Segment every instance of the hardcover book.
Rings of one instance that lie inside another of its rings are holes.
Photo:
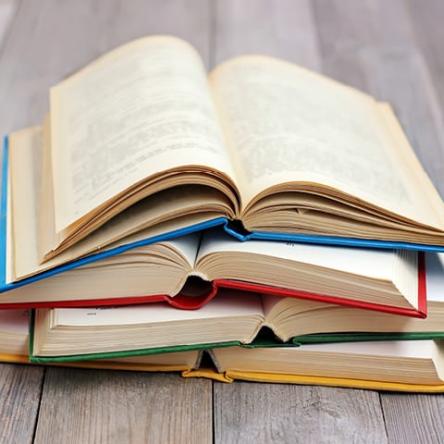
[[[163,301],[177,308],[198,309],[214,298],[218,298],[223,288],[243,290],[239,295],[240,300],[248,298],[248,294],[261,293],[284,297],[288,296],[419,317],[424,317],[426,313],[426,273],[423,253],[403,250],[382,250],[324,246],[272,241],[257,241],[239,242],[220,230],[213,229],[200,235],[193,234],[177,239],[139,247],[28,284],[3,293],[0,298],[0,307],[6,308],[29,307],[57,307],[124,305]],[[440,261],[438,266],[430,269],[430,274],[438,274],[444,270],[444,266]],[[16,270],[26,274],[26,264]]]

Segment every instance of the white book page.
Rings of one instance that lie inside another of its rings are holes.
[[[7,266],[7,276],[8,282],[49,269],[66,262],[96,251],[97,247],[106,246],[113,234],[113,224],[108,224],[107,228],[97,231],[62,254],[42,264],[39,248],[39,218],[43,209],[38,200],[38,195],[42,185],[42,174],[34,167],[42,162],[42,132],[40,127],[34,127],[17,132],[10,135],[10,167],[12,179],[8,191],[8,216],[7,251],[8,255]],[[200,234],[191,234],[182,238],[161,243],[168,243],[183,255],[191,267],[193,267],[199,244]],[[155,228],[147,235],[142,231],[113,245],[115,246],[138,241],[161,233]],[[115,218],[115,228],[121,226],[125,227],[126,222],[130,222],[129,214],[135,213],[125,213]],[[163,200],[163,207],[165,211],[171,210],[172,199],[167,201]],[[136,214],[136,221],[140,221],[144,217],[152,217],[148,211],[141,214]],[[181,227],[173,222],[167,231],[173,231]],[[42,224],[43,231],[51,229],[51,225],[47,222]],[[196,219],[190,218],[191,224]]]
[[[164,323],[174,321],[187,321],[191,322],[204,319],[213,319],[263,315],[261,296],[246,296],[239,292],[226,290],[199,310],[182,310],[171,307],[166,304],[149,304],[141,306],[114,307],[110,308],[60,309],[53,309],[55,325],[60,325],[77,327],[86,326],[119,326],[143,324]]]
[[[83,70],[51,89],[51,140],[56,232],[60,232],[92,211],[136,183],[162,171],[186,166],[197,165],[219,170],[232,178],[233,172],[229,156],[225,150],[221,132],[209,90],[205,69],[197,52],[187,43],[172,37],[149,37],[135,41],[109,53]]]
[[[297,182],[321,184],[350,194],[363,200],[413,219],[442,226],[442,222],[417,184],[415,173],[421,168],[415,158],[406,166],[406,151],[411,156],[410,147],[401,147],[399,140],[394,141],[383,119],[380,106],[372,97],[308,70],[280,60],[262,56],[244,56],[229,61],[216,68],[209,76],[228,145],[237,157],[242,190],[247,201],[267,188],[289,182]],[[434,191],[429,186],[428,191],[431,195]]]
[[[303,345],[300,351],[317,351],[322,352],[345,353],[364,355],[403,357],[422,358],[433,358],[436,350],[436,345],[434,341],[430,340],[423,340],[413,341],[408,340],[406,341],[375,341],[361,342],[339,343],[323,344]]]
[[[317,266],[378,279],[393,280],[393,275],[396,253],[390,250],[382,250],[324,246],[274,241],[258,241],[250,240],[246,242],[240,242],[223,233],[215,231],[210,231],[203,235],[197,261],[211,253],[234,252],[255,254],[269,256]]]
[[[200,242],[201,234],[199,233],[193,233],[179,238],[161,242],[162,244],[166,245],[180,253],[186,260],[190,266],[190,268],[193,268],[198,251]]]
[[[426,253],[426,282],[427,300],[431,301],[444,302],[444,253]]]
[[[274,307],[280,304],[285,305],[289,300],[291,303],[292,311],[303,313],[309,311],[319,309],[333,308],[338,309],[337,305],[318,301],[299,298],[288,298],[266,294],[262,294],[263,308],[266,319],[274,308]]]

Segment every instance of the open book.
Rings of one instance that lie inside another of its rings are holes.
[[[427,391],[426,386],[443,387],[444,377],[444,341],[391,341],[305,345],[299,348],[286,347],[282,348],[260,348],[248,349],[237,347],[214,349],[212,352],[218,371],[230,379],[241,379],[254,381],[315,384],[349,386],[364,388],[419,391]],[[402,386],[409,383],[416,387]],[[368,384],[369,380],[377,384]]]
[[[60,362],[145,354],[247,344],[255,344],[255,340],[263,338],[264,329],[271,331],[278,342],[299,344],[312,341],[313,336],[323,334],[323,339],[316,342],[334,342],[338,333],[342,335],[338,341],[349,341],[362,340],[362,334],[366,332],[367,338],[376,339],[383,333],[383,338],[444,338],[444,275],[440,274],[429,280],[430,286],[429,313],[427,319],[418,319],[384,313],[377,313],[364,310],[301,299],[251,294],[247,296],[235,290],[223,290],[218,298],[214,299],[199,310],[191,311],[178,310],[163,304],[102,308],[39,309],[35,311],[34,334],[32,355],[41,362]]]
[[[137,40],[112,51],[50,90],[50,113],[42,126],[13,133],[5,140],[10,162],[6,162],[3,193],[10,187],[13,261],[26,245],[38,259],[38,263],[53,267],[93,253],[140,241],[159,240],[159,235],[175,236],[211,225],[224,224],[229,232],[241,238],[251,237],[360,245],[430,249],[444,247],[444,205],[415,156],[391,109],[363,93],[290,63],[263,56],[245,56],[223,63],[207,76],[200,57],[189,44],[173,37],[150,37]],[[25,243],[22,232],[30,230],[31,244]],[[3,220],[7,200],[3,198]]]
[[[298,347],[259,347],[251,348],[239,347],[215,348],[206,350],[213,362],[213,369],[202,365],[202,354],[205,350],[194,350],[102,359],[84,361],[51,363],[55,365],[66,365],[79,367],[145,371],[182,371],[183,377],[206,377],[228,382],[238,379],[255,381],[326,385],[400,391],[427,392],[444,392],[443,357],[442,342],[429,340],[422,341],[392,341],[337,344],[322,344]],[[28,362],[28,335],[29,329],[27,313],[22,310],[0,311],[0,361],[23,363]],[[31,362],[40,360],[31,357]]]
[[[305,298],[420,317],[425,316],[426,300],[424,254],[405,250],[388,250],[362,249],[267,241],[238,242],[221,230],[214,229],[201,234],[192,234],[177,239],[134,248],[120,254],[108,257],[5,292],[0,296],[0,306],[5,307],[58,307],[120,305],[165,301],[176,307],[192,309],[199,308],[218,294],[220,288],[238,289],[250,293],[264,293]],[[27,263],[23,261],[23,267],[14,270],[23,276],[27,274]],[[239,299],[248,299],[248,294],[239,293]]]

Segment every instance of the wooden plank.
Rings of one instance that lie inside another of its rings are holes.
[[[0,50],[4,40],[10,27],[12,21],[16,11],[19,5],[19,0],[0,0]]]
[[[39,123],[48,109],[48,88],[61,79],[113,47],[138,37],[150,34],[173,34],[183,38],[193,44],[208,63],[209,45],[210,14],[208,0],[164,0],[160,2],[113,0],[99,2],[91,0],[68,2],[70,1],[41,0],[37,1],[23,0],[22,4],[0,58],[0,95],[2,102],[0,109],[0,134],[5,134],[12,130]]]
[[[441,0],[430,0],[426,3],[416,0],[406,0],[411,19],[411,25],[414,31],[416,41],[426,61],[429,68],[440,104],[441,112],[444,112],[444,61],[442,44],[444,41],[444,28],[441,23],[444,16],[444,2]]]
[[[22,365],[0,364],[0,443],[31,443],[33,438],[34,426],[36,421],[41,391],[41,385],[44,369],[40,367],[34,367]]]
[[[184,380],[178,375],[89,370],[61,369],[48,369],[45,381],[35,439],[36,444],[49,442],[78,443],[83,444],[101,442],[122,444],[127,442],[136,443],[209,443],[212,435],[212,414],[211,381],[198,380],[194,379]]]
[[[402,0],[395,0],[388,2],[381,0],[370,0],[359,2],[351,0],[335,0],[330,2],[314,1],[315,17],[319,32],[323,69],[327,74],[367,91],[380,99],[389,101],[393,106],[419,158],[440,192],[444,197],[444,183],[442,179],[444,172],[444,136],[443,121],[437,101],[434,87],[424,60],[415,43],[408,14]]]
[[[409,443],[434,443],[443,442],[444,420],[442,413],[444,409],[444,396],[422,395],[384,394],[382,397],[382,403],[386,425],[387,432],[390,442]]]
[[[214,383],[214,422],[216,443],[228,443],[271,442],[275,443],[296,442],[306,443],[315,442],[351,442],[382,443],[387,442],[378,393],[367,391],[318,387],[238,382],[230,385]]]
[[[271,2],[267,0],[217,0],[214,19],[215,30],[212,61],[214,65],[232,57],[247,53],[257,53],[280,57],[306,66],[312,69],[319,69],[319,60],[317,35],[314,31],[314,24],[309,0],[300,0],[296,3],[292,0],[281,0],[277,2]]]

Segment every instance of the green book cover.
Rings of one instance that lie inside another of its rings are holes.
[[[123,351],[109,352],[59,356],[34,356],[31,348],[30,362],[38,364],[61,363],[85,361],[98,360],[111,360],[117,358],[122,358],[138,356],[144,356],[158,354],[198,350],[204,350],[216,348],[236,346],[241,344],[238,342],[226,342],[222,343],[212,343],[202,344],[184,345],[164,347],[160,347]]]
[[[122,358],[138,356],[144,356],[158,354],[179,352],[195,350],[205,350],[215,348],[235,346],[239,346],[240,342],[236,341],[217,343],[206,343],[187,345],[183,345],[160,347],[154,347],[142,349],[121,351],[83,354],[75,355],[53,356],[40,356],[34,355],[34,330],[35,312],[32,310],[31,315],[29,340],[30,362],[38,364],[74,362],[96,360],[111,360],[117,358]]]
[[[142,349],[121,351],[58,356],[37,356],[33,354],[34,336],[34,326],[35,314],[33,310],[31,314],[30,331],[30,362],[39,364],[72,362],[96,360],[111,360],[116,358],[120,358],[179,352],[195,350],[207,350],[215,348],[238,346],[246,348],[296,347],[302,346],[305,344],[316,344],[342,342],[379,341],[444,339],[444,332],[421,332],[399,333],[367,333],[363,332],[341,333],[327,333],[296,336],[288,342],[282,342],[268,329],[262,329],[251,344],[244,344],[239,341],[230,341],[218,343],[183,344],[183,345],[156,347]]]

